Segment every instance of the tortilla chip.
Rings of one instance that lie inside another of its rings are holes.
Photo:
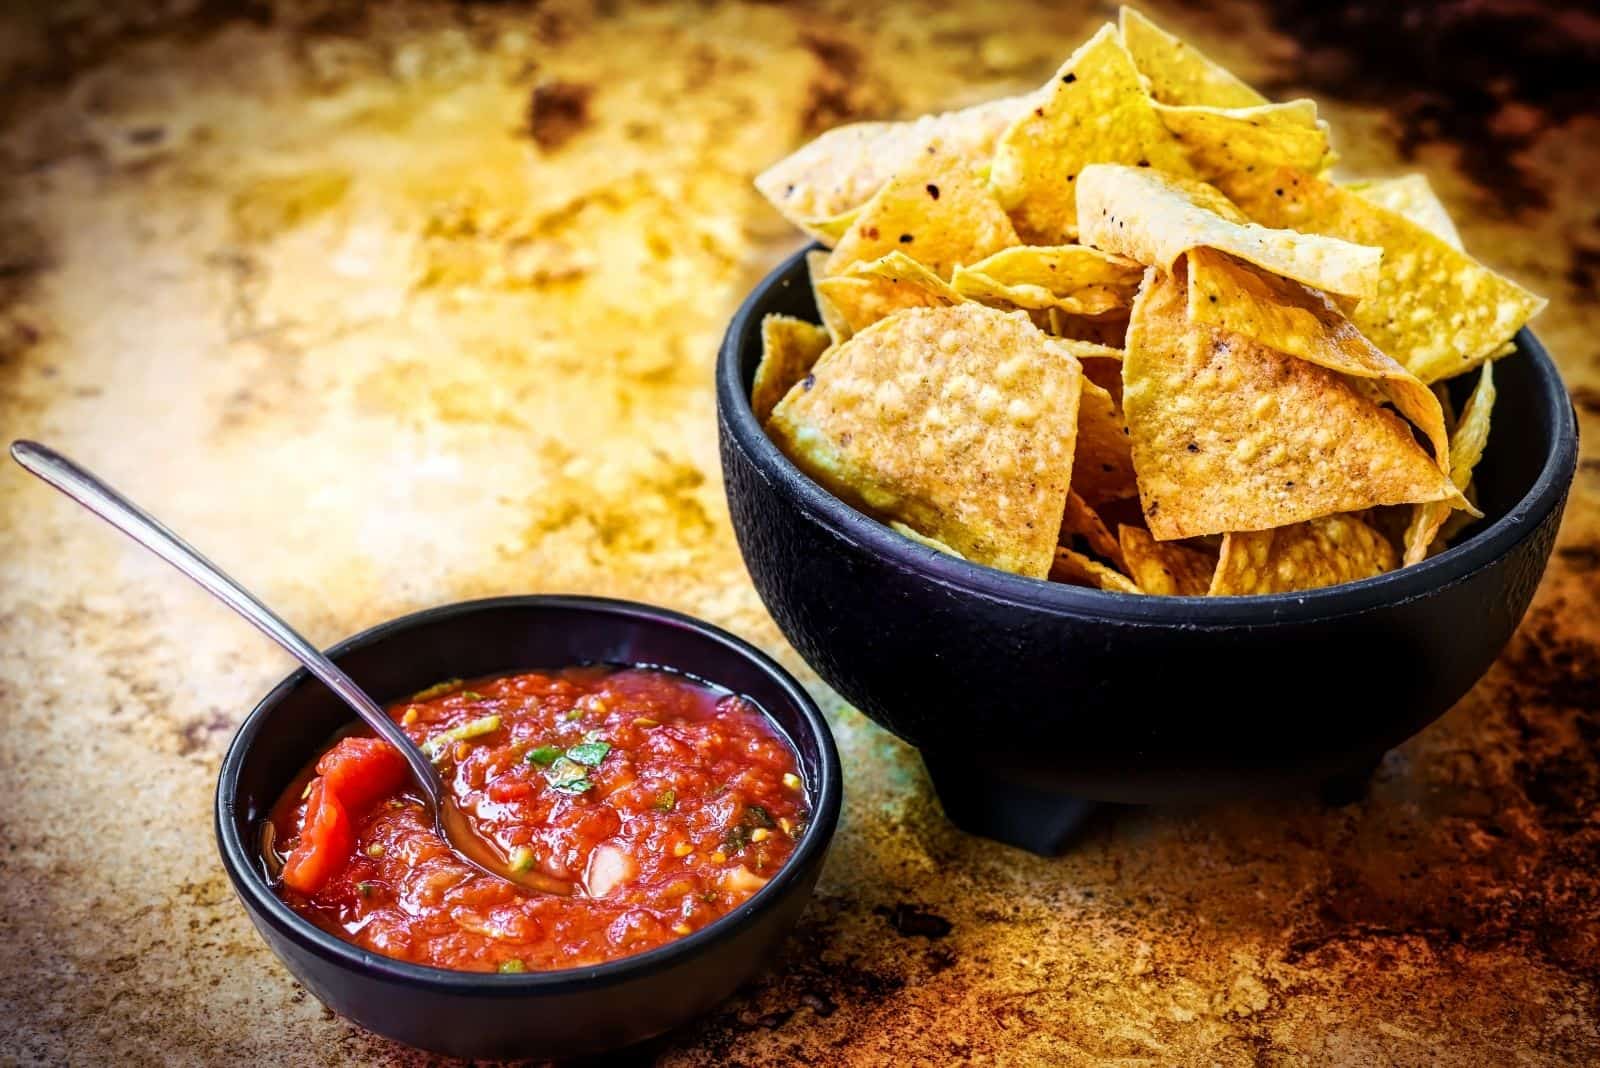
[[[1048,577],[1053,581],[1128,594],[1141,594],[1141,590],[1134,582],[1116,570],[1068,548],[1058,548]]]
[[[1071,488],[1092,505],[1133,497],[1138,492],[1125,420],[1119,404],[1108,390],[1088,379],[1086,374],[1079,405],[1077,443]],[[1052,345],[1060,347],[1069,343],[1053,340]]]
[[[1185,281],[1151,269],[1134,307],[1123,370],[1124,409],[1148,529],[1159,540],[1283,526],[1324,515],[1361,510],[1375,505],[1459,499],[1459,492],[1415,440],[1405,422],[1368,401],[1341,376],[1315,364],[1272,350],[1243,336],[1187,321]]]
[[[815,226],[865,204],[889,178],[925,153],[927,145],[938,140],[949,154],[978,165],[988,161],[1000,133],[1031,105],[1031,97],[1018,96],[987,102],[960,110],[927,116],[906,122],[863,122],[829,130],[761,174],[755,181],[757,189],[788,219],[826,243],[834,243]]]
[[[1484,363],[1478,383],[1463,409],[1450,442],[1449,457],[1451,478],[1455,485],[1465,493],[1472,478],[1473,472],[1485,449],[1489,434],[1491,413],[1496,397],[1492,363]],[[1429,549],[1452,511],[1446,502],[1417,505],[1404,537],[1404,562],[1409,565],[1425,559]]]
[[[1395,178],[1361,181],[1348,183],[1345,187],[1375,204],[1410,220],[1436,236],[1458,251],[1463,251],[1464,247],[1458,231],[1446,208],[1432,188],[1426,176],[1419,172]]]
[[[1158,27],[1137,10],[1123,5],[1118,14],[1121,39],[1139,70],[1149,81],[1151,94],[1162,104],[1211,106],[1225,108],[1246,108],[1267,103],[1267,99],[1188,43]]]
[[[757,420],[764,423],[779,400],[807,375],[811,368],[830,344],[829,333],[821,326],[785,315],[769,314],[762,319],[763,356],[755,372],[751,390],[751,404]]]
[[[1251,222],[1213,186],[1135,167],[1097,164],[1084,168],[1077,181],[1082,242],[1171,272],[1182,254],[1195,247],[1215,248],[1278,274],[1330,292],[1358,296],[1376,290],[1382,249],[1287,229],[1271,229]]]
[[[851,337],[852,331],[843,311],[822,287],[822,283],[826,278],[826,266],[829,254],[818,249],[806,253],[805,260],[807,264],[814,298],[821,320],[833,343],[836,345]]]
[[[837,215],[805,221],[797,225],[830,249],[835,246],[857,219],[860,211],[859,207]]]
[[[969,266],[957,268],[951,283],[963,296],[997,306],[1036,309],[1058,308],[1072,314],[1095,315],[1129,307],[1142,277],[1142,265],[1080,244],[1060,246],[1022,246],[1006,249]]]
[[[963,298],[946,282],[921,264],[896,250],[870,263],[852,263],[842,275],[826,278],[816,284],[817,291],[826,296],[852,335],[875,322],[905,308],[945,306],[961,302]]]
[[[1317,107],[1312,100],[1303,98],[1291,101],[1243,108],[1156,105],[1156,110],[1166,127],[1183,145],[1197,176],[1208,179],[1251,168],[1289,166],[1315,172],[1321,169],[1330,152],[1328,125],[1317,118]]]
[[[1155,595],[1182,596],[1204,596],[1208,592],[1217,563],[1215,555],[1180,544],[1158,542],[1144,529],[1127,525],[1119,525],[1118,534],[1125,570],[1144,593]]]
[[[853,225],[839,240],[828,260],[828,274],[838,274],[854,262],[870,262],[897,250],[929,268],[941,278],[948,279],[957,266],[978,261],[1001,249],[1020,244],[1009,218],[986,186],[977,179],[966,161],[949,154],[942,144],[934,141],[925,152],[889,180],[860,211]]]
[[[1106,390],[1120,411],[1122,400],[1122,352],[1102,345],[1092,345],[1088,343],[1076,342],[1106,354],[1088,357],[1078,350],[1074,350],[1078,354],[1083,367],[1083,372],[1086,380]]]
[[[1412,220],[1380,206],[1357,193],[1303,173],[1283,170],[1267,175],[1236,175],[1229,179],[1228,190],[1251,216],[1270,226],[1285,226],[1383,248],[1375,290],[1358,303],[1350,316],[1364,334],[1426,384],[1466,372],[1489,358],[1530,318],[1543,308],[1547,302],[1485,267]]]
[[[874,324],[831,352],[813,368],[812,389],[792,392],[777,406],[767,427],[774,441],[802,470],[843,500],[946,543],[968,560],[1033,577],[1044,577],[1050,569],[1072,472],[1082,374],[1076,359],[1057,349],[1020,313],[1003,313],[972,302],[951,307],[910,309]]]
[[[1329,586],[1371,577],[1393,569],[1398,563],[1394,546],[1375,529],[1353,515],[1331,515],[1276,529],[1225,535],[1216,571],[1208,592],[1212,596],[1234,596],[1299,591]]]
[[[924,546],[959,559],[964,559],[961,554],[951,547],[938,539],[923,535],[907,525],[898,521],[893,521],[888,524],[892,529],[911,540]]]
[[[1081,540],[1080,549],[1086,549],[1109,560],[1119,569],[1125,568],[1119,542],[1110,532],[1101,518],[1076,492],[1069,492],[1058,539],[1060,545],[1073,549],[1075,540]]]
[[[1187,254],[1189,320],[1243,335],[1263,345],[1347,375],[1374,380],[1382,396],[1427,435],[1442,470],[1447,465],[1448,447],[1442,409],[1434,392],[1370,342],[1324,294],[1293,281],[1266,272],[1211,249],[1197,248]]]
[[[1025,111],[998,139],[989,179],[1001,203],[1010,212],[1019,232],[1035,244],[1063,244],[1078,231],[1075,181],[1085,166],[1096,161],[1141,164],[1184,176],[1191,173],[1181,145],[1164,127],[1143,87],[1139,72],[1109,23],[1068,58],[1035,106]]]

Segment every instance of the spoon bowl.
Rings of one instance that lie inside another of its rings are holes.
[[[275,641],[351,708],[378,736],[400,752],[429,807],[437,833],[464,860],[488,874],[532,890],[565,895],[573,893],[573,886],[538,872],[515,872],[499,849],[479,834],[456,804],[431,761],[369,695],[344,672],[272,610],[166,526],[81,466],[46,446],[21,439],[12,443],[11,454],[18,464],[172,565]]]

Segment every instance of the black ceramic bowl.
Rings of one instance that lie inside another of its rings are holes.
[[[1485,672],[1520,621],[1546,565],[1576,463],[1576,419],[1555,366],[1531,333],[1519,334],[1520,354],[1498,363],[1493,434],[1476,476],[1485,518],[1456,546],[1421,564],[1360,582],[1295,594],[1220,599],[1137,597],[1033,580],[971,564],[914,543],[843,503],[806,477],[771,444],[753,417],[747,391],[760,356],[760,319],[773,312],[817,321],[802,254],[795,255],[759,284],[732,320],[716,368],[720,445],[728,502],[741,551],[761,598],[787,637],[822,678],[875,721],[920,749],[948,817],[967,829],[1046,853],[1059,849],[1086,811],[1085,800],[1135,803],[1208,799],[1341,779],[1370,769],[1385,751],[1439,717]]]
[[[216,831],[223,863],[255,927],[295,976],[326,1006],[377,1033],[418,1047],[458,1056],[564,1058],[619,1048],[663,1033],[708,1010],[758,970],[800,915],[814,886],[836,825],[841,799],[839,759],[828,725],[806,693],[782,668],[751,646],[709,625],[673,612],[626,602],[581,597],[525,596],[462,603],[413,614],[373,628],[330,649],[329,655],[380,701],[396,699],[443,679],[598,662],[666,666],[753,698],[790,741],[798,755],[813,816],[788,863],[742,907],[696,933],[651,951],[594,967],[510,975],[455,972],[396,961],[336,939],[295,914],[274,894],[260,863],[259,828],[283,789],[334,733],[355,718],[332,694],[300,670],[281,683],[248,715],[224,758],[216,798]]]

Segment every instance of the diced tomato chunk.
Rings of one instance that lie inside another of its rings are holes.
[[[336,794],[329,790],[325,779],[320,778],[312,780],[299,840],[287,859],[282,874],[283,884],[304,895],[316,894],[350,858],[355,844],[354,830],[345,808]]]
[[[323,780],[350,814],[358,816],[377,801],[393,793],[403,785],[407,776],[407,766],[401,754],[382,739],[368,737],[347,737],[341,740],[318,761],[316,768]]]

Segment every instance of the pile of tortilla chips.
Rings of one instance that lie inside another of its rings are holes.
[[[832,250],[807,257],[821,325],[769,316],[751,402],[773,440],[802,470],[843,499],[925,546],[1018,574],[1128,593],[1231,596],[1291,591],[1353,581],[1423,559],[1476,515],[1473,470],[1486,448],[1494,391],[1492,361],[1513,352],[1512,336],[1545,302],[1467,256],[1444,208],[1421,176],[1353,183],[1330,178],[1329,130],[1310,99],[1274,104],[1184,42],[1125,7],[1116,26],[1105,24],[1035,93],[905,123],[866,123],[831,131],[762,174],[756,185],[789,218]],[[1442,382],[1472,371],[1477,378],[1458,415]]]

